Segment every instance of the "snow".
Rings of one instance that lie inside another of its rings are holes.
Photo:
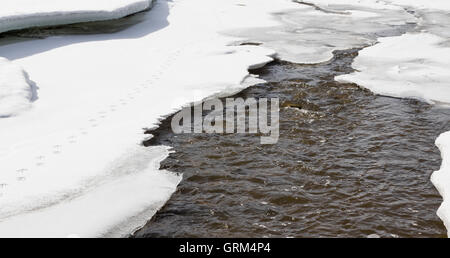
[[[167,156],[167,148],[155,148],[147,150],[142,148],[136,148],[129,151],[129,155],[116,162],[115,166],[111,168],[110,174],[117,173],[127,173],[131,175],[120,177],[113,176],[104,179],[89,190],[72,193],[70,202],[65,202],[8,218],[8,223],[4,223],[1,227],[1,236],[16,237],[60,237],[87,236],[120,237],[131,233],[130,229],[137,229],[147,221],[159,209],[175,190],[181,178],[175,174],[165,171],[158,171],[160,161]],[[103,202],[114,202],[107,205]],[[98,208],[102,208],[100,215]]]
[[[30,107],[30,103],[33,97],[33,85],[24,70],[17,65],[12,63],[8,60],[4,58],[0,57],[0,118],[16,115]]]
[[[377,44],[361,51],[352,66],[356,71],[351,74],[338,76],[336,80],[343,82],[353,82],[365,87],[378,94],[406,98],[415,98],[447,107],[450,103],[450,75],[449,71],[450,63],[450,1],[442,0],[427,1],[423,0],[390,0],[385,2],[411,10],[418,19],[418,24],[415,31],[399,36],[380,38]],[[437,213],[446,226],[450,238],[450,170],[449,166],[450,158],[450,132],[442,134],[436,141],[442,155],[443,162],[440,170],[432,174],[432,181],[442,196],[444,200]]]
[[[411,7],[415,9],[427,9],[449,11],[450,9],[450,2],[447,0],[384,0],[387,2],[397,5]]]
[[[0,33],[2,32],[38,26],[45,26],[95,21],[117,19],[150,8],[154,0],[80,0],[76,1],[60,0],[2,0],[0,12]]]
[[[25,70],[36,85],[38,98],[31,104],[29,109],[15,116],[0,119],[0,236],[79,237],[125,236],[144,224],[168,199],[181,179],[181,175],[159,170],[159,162],[169,154],[166,147],[144,148],[140,143],[145,140],[144,129],[156,126],[160,118],[177,110],[191,101],[199,101],[214,94],[231,94],[262,80],[249,75],[248,68],[261,66],[273,60],[274,51],[264,47],[254,46],[236,46],[241,38],[226,36],[219,33],[237,25],[242,28],[250,27],[259,22],[261,26],[275,26],[279,24],[269,12],[297,7],[293,2],[281,0],[274,6],[273,0],[245,0],[247,14],[240,17],[232,15],[239,1],[190,0],[173,2],[159,1],[144,17],[142,22],[119,32],[110,34],[62,36],[26,41],[0,46],[0,54]]]

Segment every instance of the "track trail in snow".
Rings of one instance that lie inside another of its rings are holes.
[[[131,105],[138,100],[145,100],[150,93],[153,87],[157,87],[161,77],[165,76],[166,71],[174,64],[185,49],[194,42],[190,42],[171,52],[163,62],[159,66],[159,67],[149,74],[148,78],[137,86],[128,90],[122,98],[106,103],[103,108],[93,112],[88,116],[87,121],[88,127],[84,127],[74,130],[55,140],[53,144],[49,143],[46,153],[36,149],[35,162],[34,166],[19,167],[8,173],[16,175],[10,177],[11,179],[7,181],[0,181],[0,199],[3,195],[3,192],[9,187],[22,183],[38,168],[45,168],[47,164],[57,159],[60,154],[63,154],[64,150],[78,144],[86,136],[95,131],[103,131],[108,130],[108,124],[106,123],[109,119],[113,119],[114,115],[124,109],[126,106]],[[21,143],[24,145],[27,143]]]

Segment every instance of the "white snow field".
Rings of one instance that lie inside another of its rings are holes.
[[[91,237],[125,236],[141,226],[167,201],[181,179],[180,175],[157,169],[170,150],[165,147],[144,148],[139,144],[145,139],[143,128],[156,126],[160,117],[172,113],[191,101],[199,101],[210,96],[231,94],[261,80],[249,76],[248,68],[261,66],[273,60],[276,55],[286,60],[301,63],[328,62],[334,50],[372,46],[362,50],[354,65],[358,72],[336,79],[355,82],[376,92],[399,97],[415,97],[435,102],[449,103],[448,72],[449,19],[446,7],[417,0],[309,0],[318,7],[287,0],[158,0],[142,22],[117,33],[96,35],[59,36],[0,46],[0,56],[7,58],[0,70],[14,67],[18,80],[29,84],[6,84],[8,89],[19,89],[22,105],[0,119],[0,236],[66,237],[70,236]],[[100,1],[50,0],[39,0],[58,3],[54,5],[31,5],[38,1],[20,0],[30,5],[17,5],[18,0],[7,0],[8,5],[0,4],[0,31],[39,25],[119,18],[117,10],[126,6],[150,1]],[[449,228],[450,207],[448,193],[450,186],[449,155],[450,137],[445,133],[437,142],[444,159],[441,171],[434,173],[432,180],[445,200],[438,213]],[[63,19],[59,14],[75,10],[75,14]],[[260,42],[261,46],[239,45],[243,42]],[[8,75],[0,81],[14,81],[16,77]],[[3,17],[24,17],[14,20]]]
[[[443,220],[446,227],[448,231],[448,236],[450,237],[450,182],[450,132],[447,132],[440,135],[436,141],[436,145],[439,147],[443,161],[440,170],[433,173],[431,180],[436,187],[440,193],[444,200],[437,212],[438,216]]]
[[[58,0],[2,0],[0,11],[0,33],[7,31],[20,29],[39,26],[45,26],[65,24],[94,21],[107,20],[121,18],[134,13],[148,9],[152,6],[153,0],[80,0],[76,1]]]

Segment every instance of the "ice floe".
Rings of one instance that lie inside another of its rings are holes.
[[[229,34],[263,42],[265,47],[274,49],[281,59],[297,63],[318,63],[330,60],[333,56],[333,51],[364,47],[376,43],[378,37],[398,35],[418,22],[417,18],[409,13],[403,8],[396,6],[370,1],[328,1],[334,3],[327,6],[323,0],[318,2],[323,4],[323,8],[318,8],[311,4],[297,3],[298,7],[284,10],[279,12],[274,12],[274,16],[280,23],[276,26],[260,28],[254,27],[246,29],[233,29]],[[355,5],[349,5],[350,2],[355,2]],[[347,4],[336,4],[342,2]],[[317,1],[308,1],[314,3]]]
[[[440,135],[438,139],[436,140],[436,144],[440,149],[443,162],[439,171],[434,172],[432,175],[431,180],[438,190],[444,200],[437,212],[438,216],[442,219],[447,229],[450,229],[450,132],[447,132]],[[448,232],[448,236],[450,237],[450,232]]]

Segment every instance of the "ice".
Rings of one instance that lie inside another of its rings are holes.
[[[295,1],[302,7],[274,13],[281,25],[260,29],[243,29],[238,35],[263,42],[265,46],[276,50],[281,59],[299,63],[312,63],[325,62],[331,59],[334,50],[365,47],[355,59],[353,65],[355,72],[351,74],[338,76],[335,80],[356,83],[378,94],[404,98],[414,98],[441,105],[450,103],[450,0],[387,0],[383,1],[371,0],[312,0],[308,1]],[[438,213],[449,229],[450,223],[450,207],[447,195],[442,194],[445,200]],[[443,194],[444,189],[449,189],[450,176],[434,176],[434,182]],[[441,150],[450,144],[443,135],[437,142]],[[441,175],[450,173],[449,169],[444,166],[437,174]],[[448,163],[449,156],[443,154],[443,164]]]
[[[58,0],[2,0],[0,12],[0,33],[7,31],[39,26],[45,26],[104,20],[108,20],[120,18],[152,7],[153,0]]]
[[[0,120],[0,236],[57,236],[78,237],[125,236],[144,224],[168,199],[181,179],[180,175],[158,170],[160,161],[169,154],[166,147],[145,148],[139,144],[145,139],[143,128],[157,126],[160,117],[174,112],[190,102],[234,93],[261,80],[249,75],[248,69],[260,67],[273,60],[276,54],[283,59],[301,63],[328,62],[334,50],[372,46],[362,50],[354,65],[359,70],[338,80],[354,81],[379,93],[402,97],[416,97],[430,101],[450,103],[447,99],[449,30],[447,9],[422,1],[330,0],[310,0],[314,5],[297,3],[290,0],[183,0],[168,1],[160,0],[144,17],[142,22],[117,33],[96,35],[61,36],[0,46],[0,56],[10,59],[0,66],[0,72],[15,66],[20,81],[28,78],[20,66],[29,74],[28,85],[21,84],[23,106]],[[107,0],[91,1],[64,1],[2,0],[0,14],[0,31],[29,27],[118,18],[148,8],[150,1]],[[446,192],[448,188],[448,137],[445,133],[438,141],[444,160],[442,169],[433,175],[433,181],[446,200],[438,212],[448,226],[450,211]],[[261,46],[241,45],[237,42],[260,42]],[[3,76],[9,88],[14,76]],[[412,32],[399,36],[407,30]]]
[[[280,25],[261,28],[254,27],[242,30],[234,29],[227,32],[231,35],[235,35],[264,43],[264,46],[275,50],[281,59],[297,63],[317,63],[329,61],[333,56],[333,51],[364,47],[376,43],[378,37],[397,35],[406,28],[418,22],[417,18],[402,8],[373,1],[362,1],[368,4],[362,4],[358,1],[332,1],[330,5],[324,5],[324,9],[318,9],[308,4],[296,3],[299,7],[274,13]],[[349,5],[350,2],[358,2],[354,5]],[[316,1],[309,1],[315,3]],[[324,1],[317,2],[324,3]]]
[[[445,102],[450,103],[450,75],[449,71],[450,63],[450,48],[439,46],[448,39],[445,39],[429,33],[408,33],[401,36],[395,37],[380,38],[377,45],[361,50],[352,65],[357,71],[351,74],[338,76],[335,80],[346,82],[353,82],[363,86],[378,94],[398,97],[413,98],[417,98],[431,103],[436,102]]]
[[[432,9],[437,10],[450,11],[450,2],[446,0],[383,0],[386,2],[397,5],[410,7],[416,9]]]
[[[12,63],[8,60],[4,58],[0,57],[0,119],[3,118],[12,116],[24,111],[30,107],[30,102],[32,101],[34,88],[33,83],[29,80],[27,75],[23,69],[17,65]]]
[[[440,135],[438,139],[436,140],[436,144],[440,150],[443,162],[439,171],[434,172],[432,175],[431,180],[440,193],[444,200],[437,212],[438,216],[442,219],[447,229],[450,229],[450,132],[447,132]],[[448,232],[448,236],[450,237],[450,232]]]
[[[109,173],[118,175],[98,179],[98,181],[85,185],[82,189],[71,192],[66,192],[68,198],[57,200],[52,200],[56,203],[48,207],[44,207],[19,214],[14,213],[18,207],[12,203],[3,208],[2,213],[12,212],[6,222],[0,224],[0,237],[84,237],[89,236],[112,237],[119,237],[128,235],[141,226],[159,209],[176,189],[181,177],[167,171],[159,171],[159,162],[167,156],[168,152],[166,148],[158,147],[149,149],[137,148],[130,150],[128,154],[112,164]],[[33,187],[25,182],[23,187]],[[42,182],[41,187],[45,187],[45,182]]]

